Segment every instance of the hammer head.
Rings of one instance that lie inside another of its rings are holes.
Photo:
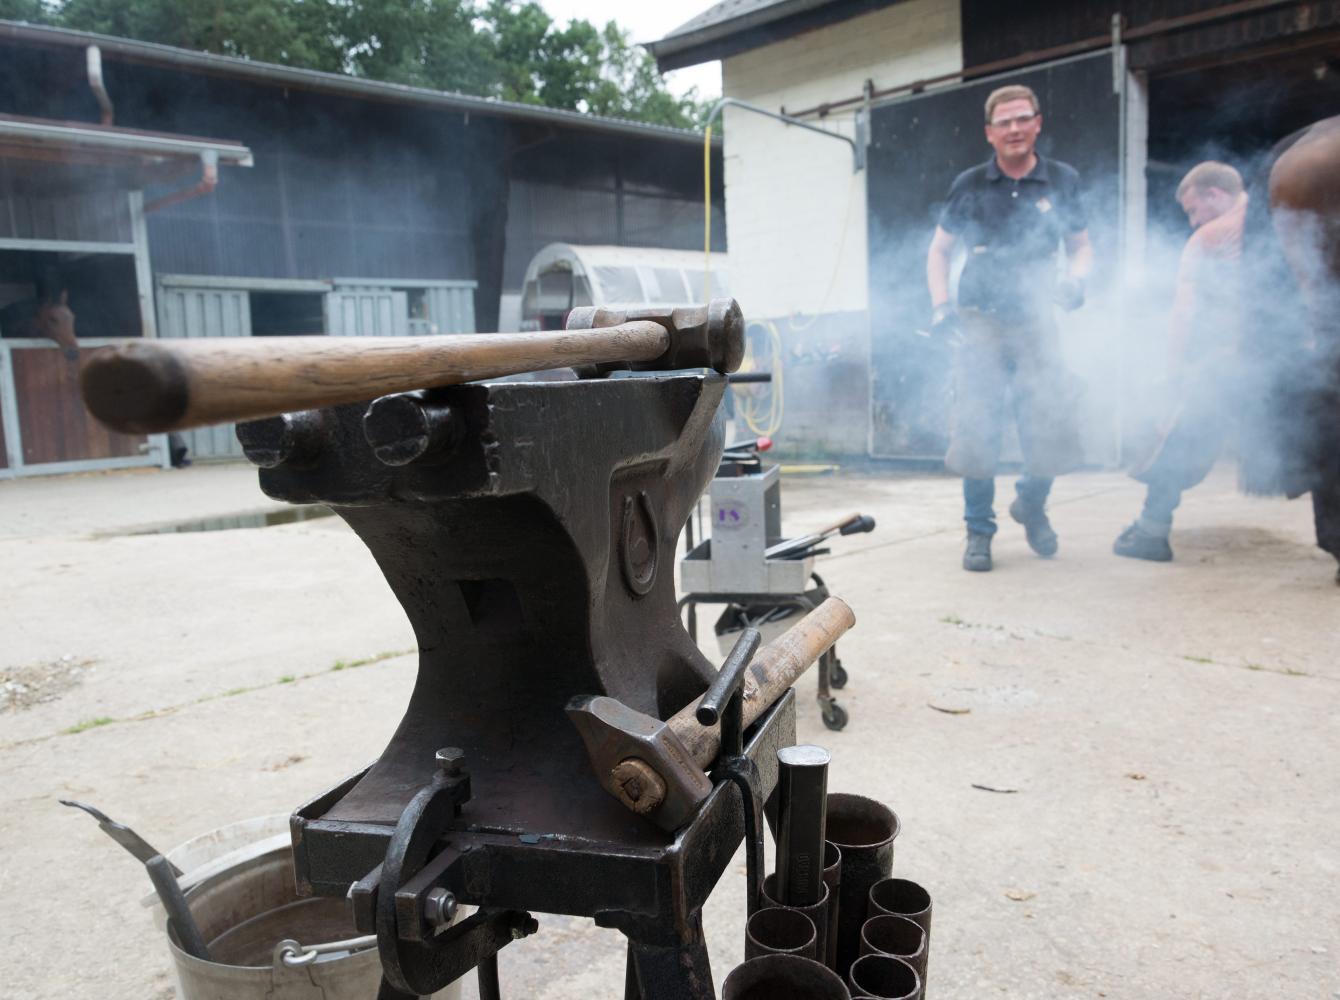
[[[580,307],[570,311],[567,329],[591,329],[617,325],[638,320],[658,322],[670,333],[670,346],[664,355],[650,361],[633,364],[636,370],[667,371],[688,368],[711,368],[723,374],[736,371],[743,361],[745,345],[745,324],[741,310],[735,299],[713,299],[708,305],[672,308],[656,306],[632,309],[610,309],[602,307]]]
[[[634,812],[647,816],[664,830],[673,831],[685,823],[712,791],[712,784],[668,723],[631,709],[608,696],[579,696],[570,701],[566,710],[585,743],[600,784]]]

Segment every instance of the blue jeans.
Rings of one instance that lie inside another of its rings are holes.
[[[965,519],[969,533],[993,536],[997,529],[993,506],[995,491],[995,478],[964,479],[963,483],[965,506]],[[1054,479],[1035,477],[1025,474],[1016,483],[1016,493],[1026,510],[1042,514]]]
[[[1146,497],[1142,512],[1136,523],[1139,529],[1146,534],[1165,539],[1170,535],[1174,512],[1180,503],[1183,491],[1178,487],[1156,480],[1148,485]]]

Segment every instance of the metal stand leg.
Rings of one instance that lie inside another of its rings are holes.
[[[643,1000],[638,981],[633,946],[630,940],[627,950],[625,982],[624,1000]]]
[[[652,997],[656,1000],[716,1000],[700,913],[694,913],[688,922],[686,939],[669,946],[629,940],[629,949],[636,978],[637,997]]]
[[[480,1000],[501,1000],[497,953],[481,961],[477,968],[477,975],[478,993]]]

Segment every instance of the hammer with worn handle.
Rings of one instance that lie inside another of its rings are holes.
[[[705,726],[696,719],[697,701],[683,708],[668,720],[657,720],[606,696],[583,696],[572,699],[566,710],[584,739],[600,784],[635,813],[646,815],[665,830],[673,830],[684,824],[713,788],[704,772],[719,753],[721,738],[719,725]],[[830,597],[774,641],[761,647],[746,670],[743,694],[743,726],[748,727],[783,695],[787,689],[855,623],[854,613],[841,599]]]
[[[365,401],[390,394],[556,368],[627,365],[639,370],[713,368],[724,374],[737,369],[744,355],[744,323],[738,304],[725,298],[705,306],[616,311],[588,308],[573,310],[566,331],[407,337],[296,336],[183,340],[126,340],[89,354],[81,371],[81,391],[89,411],[109,428],[125,433],[156,433],[229,422],[249,421],[291,412]]]

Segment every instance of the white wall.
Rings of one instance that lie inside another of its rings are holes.
[[[748,316],[775,318],[798,313],[803,315],[864,310],[867,306],[865,174],[853,174],[850,146],[736,108],[725,110],[725,176],[729,249],[733,291]],[[901,3],[724,60],[723,94],[776,110],[797,110],[861,94],[867,78],[878,90],[962,69],[959,0],[907,0]],[[814,122],[853,137],[855,122],[850,108]]]

